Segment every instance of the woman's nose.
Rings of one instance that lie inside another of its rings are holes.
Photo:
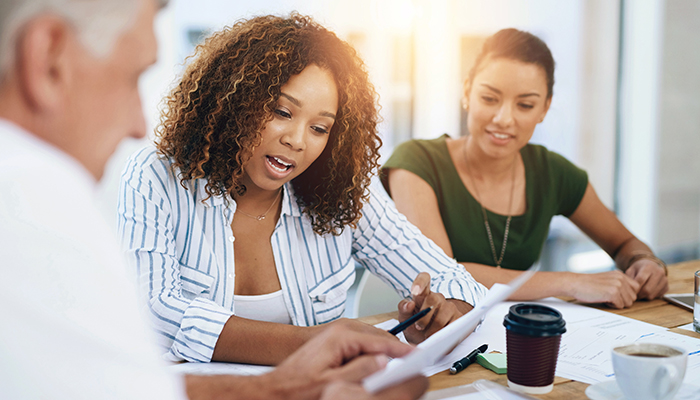
[[[513,117],[512,110],[511,106],[507,104],[502,104],[498,111],[494,117],[493,122],[501,126],[507,127],[511,125],[513,121]]]
[[[305,148],[305,140],[306,134],[305,127],[301,124],[296,124],[293,126],[289,126],[282,136],[281,140],[283,144],[288,146],[294,150],[300,151]]]

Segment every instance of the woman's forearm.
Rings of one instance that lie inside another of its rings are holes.
[[[212,361],[218,361],[268,365],[277,365],[311,338],[316,335],[321,327],[304,327],[268,322],[258,321],[232,316],[226,323],[219,337],[212,356]]]
[[[527,282],[510,297],[510,300],[531,300],[554,296],[571,296],[571,283],[575,275],[567,272],[553,272],[545,271],[536,273]],[[495,283],[507,283],[514,279],[523,272],[473,263],[460,263],[470,272],[475,279],[489,288]]]
[[[620,245],[613,255],[617,267],[622,271],[626,271],[629,266],[632,258],[640,254],[653,255],[653,251],[644,243],[635,237],[633,236]]]

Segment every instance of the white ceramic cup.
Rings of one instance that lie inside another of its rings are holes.
[[[612,352],[612,359],[616,380],[626,399],[645,400],[671,400],[682,384],[685,373],[687,361],[687,353],[682,349],[660,344],[646,343],[639,343],[615,348]]]

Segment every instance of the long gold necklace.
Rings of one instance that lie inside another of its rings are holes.
[[[281,188],[278,194],[275,198],[272,203],[269,207],[264,213],[257,216],[249,214],[244,211],[238,207],[236,208],[236,212],[239,212],[248,217],[255,219],[255,220],[260,221],[265,220],[266,216],[277,202],[278,200],[281,196]]]
[[[513,163],[512,174],[512,180],[511,193],[509,203],[507,220],[505,224],[504,237],[500,254],[500,257],[497,258],[496,251],[486,211],[482,204],[481,204],[479,192],[471,173],[467,156],[466,147],[466,141],[463,150],[468,176],[476,194],[476,199],[480,206],[484,220],[484,222],[488,237],[494,261],[497,268],[501,268],[501,264],[504,257],[509,230],[510,223],[512,218],[512,205],[515,182],[515,168],[517,159],[517,155]]]

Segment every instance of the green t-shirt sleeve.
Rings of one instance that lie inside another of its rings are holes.
[[[395,168],[404,169],[417,175],[428,183],[436,192],[439,185],[438,169],[431,154],[430,143],[424,140],[413,139],[405,142],[396,147],[390,158],[382,167],[380,173],[380,178],[387,193],[391,196],[391,192],[388,183],[388,169]]]
[[[562,156],[552,151],[547,151],[548,161],[551,176],[553,180],[552,184],[556,190],[558,207],[556,213],[568,217],[577,209],[585,193],[588,183],[587,173]]]

